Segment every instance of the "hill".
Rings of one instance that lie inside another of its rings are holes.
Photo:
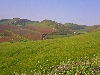
[[[44,20],[40,22],[38,21],[33,21],[26,19],[14,18],[12,19],[1,19],[0,22],[0,32],[1,30],[0,35],[0,42],[5,42],[9,41],[7,42],[20,41],[35,40],[49,39],[53,36],[52,35],[56,36],[56,38],[59,38],[59,34],[60,36],[62,35],[66,35],[68,34],[73,35],[74,33],[74,31],[69,28],[66,27],[61,24],[51,20]],[[6,36],[7,35],[9,36]]]
[[[86,25],[81,25],[70,23],[67,23],[63,24],[63,25],[68,27],[74,30],[76,30],[85,29],[86,27]]]
[[[50,20],[46,20],[46,19],[40,22],[31,24],[33,23],[31,22],[29,22],[25,25],[31,25],[39,27],[51,28],[55,28],[56,26],[57,24],[58,26],[58,23],[54,21]]]
[[[94,30],[100,29],[100,25],[95,25],[93,26],[87,26],[84,30],[84,31],[89,32],[96,31]]]
[[[99,32],[94,32],[81,35],[80,35],[69,37],[64,38],[60,39],[51,40],[47,40],[41,41],[43,40],[37,41],[19,42],[11,43],[7,42],[3,43],[0,43],[0,74],[4,75],[8,75],[25,73],[28,75],[31,73],[35,73],[32,75],[42,74],[40,75],[46,74],[44,75],[50,74],[54,75],[55,74],[59,75],[58,74],[62,75],[71,74],[75,75],[76,73],[80,73],[84,75],[84,73],[94,74],[99,75],[98,72],[99,71],[100,71],[98,68],[100,65],[100,42],[98,41],[100,38],[100,32],[98,31]],[[95,74],[94,72],[91,72],[95,70]]]
[[[44,38],[46,36],[42,37],[42,35],[47,34],[51,34],[56,32],[58,31],[51,28],[44,28],[40,27],[28,26],[23,26],[19,27],[8,25],[0,25],[0,42],[8,42],[6,41],[11,42],[20,40],[19,41],[23,40],[21,41],[30,40],[40,40]]]
[[[0,22],[0,42],[8,42],[21,41],[36,40],[51,39],[61,38],[66,37],[77,35],[86,33],[88,32],[92,32],[100,28],[100,25],[88,26],[84,25],[80,25],[71,23],[67,23],[63,24],[50,20],[48,20],[46,19],[40,22],[38,21],[33,21],[26,19],[14,18],[12,19],[1,19]]]

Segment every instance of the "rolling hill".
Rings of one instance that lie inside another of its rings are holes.
[[[100,25],[88,26],[84,25],[80,25],[71,23],[67,23],[63,24],[50,20],[48,20],[46,19],[40,22],[38,21],[33,21],[26,19],[15,18],[11,19],[1,19],[0,22],[0,42],[8,42],[21,41],[25,41],[25,42],[29,40],[36,40],[51,39],[61,38],[63,37],[72,36],[82,34],[88,32],[92,32],[100,28]]]
[[[83,74],[84,75],[84,73],[100,75],[99,74],[98,72],[100,71],[98,68],[100,65],[100,42],[98,41],[100,38],[100,31],[96,31],[98,32],[94,32],[80,35],[69,37],[64,38],[60,39],[48,40],[42,40],[34,41],[22,42],[8,43],[10,42],[0,43],[0,74],[3,75],[11,75],[20,74],[24,73],[28,75],[31,73],[34,75],[41,74],[39,75],[44,75],[50,74],[55,75],[53,74],[62,75],[71,74],[75,75],[77,73]],[[95,74],[94,72],[91,72],[95,70]]]
[[[12,19],[1,19],[0,22],[0,32],[1,30],[0,35],[0,42],[7,42],[20,41],[35,40],[41,40],[46,39],[52,36],[53,35],[55,35],[57,36],[56,38],[60,37],[58,36],[57,35],[64,35],[69,34],[73,35],[73,33],[74,31],[69,28],[66,27],[61,24],[51,20],[44,20],[40,22],[38,21],[33,21],[26,19],[14,18]]]

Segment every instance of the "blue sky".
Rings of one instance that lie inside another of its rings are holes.
[[[17,18],[22,18],[22,19],[24,18],[35,21],[41,21],[45,19],[53,20],[58,22],[61,23],[74,23],[78,24],[95,25],[100,24],[100,0],[0,0],[0,19]]]

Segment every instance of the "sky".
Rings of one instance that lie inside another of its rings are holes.
[[[34,21],[41,21],[45,19],[51,20],[55,21],[59,23],[73,23],[81,25],[100,25],[100,0],[0,0],[0,19],[10,19],[15,18],[28,19]]]

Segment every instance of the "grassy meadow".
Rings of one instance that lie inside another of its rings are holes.
[[[99,31],[97,32],[88,33],[84,34],[75,36],[61,38],[55,39],[33,41],[23,42],[17,42],[9,43],[11,42],[0,43],[0,75],[36,75],[99,75],[100,73],[100,37],[100,33]]]

